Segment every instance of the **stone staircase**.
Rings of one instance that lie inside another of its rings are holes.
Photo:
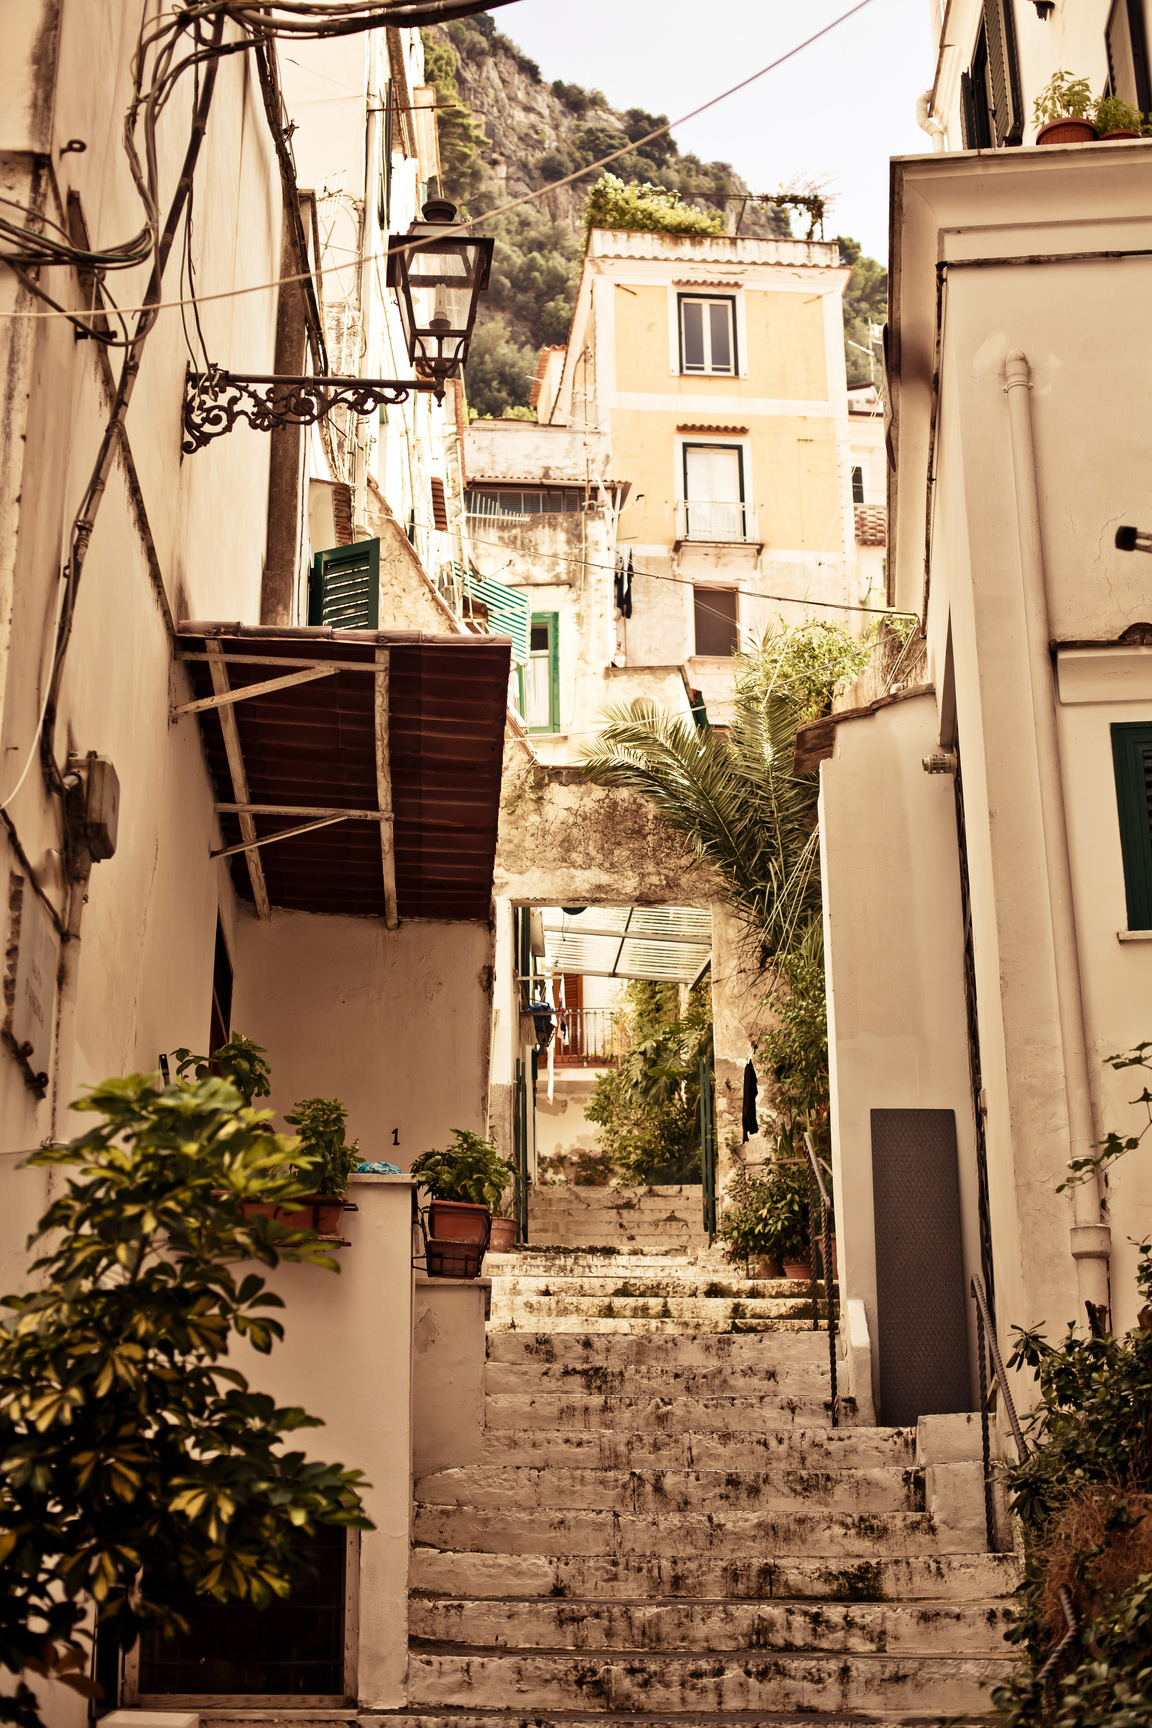
[[[1017,1573],[1015,1557],[979,1551],[983,1500],[959,1526],[943,1527],[926,1511],[914,1431],[854,1426],[852,1407],[831,1427],[827,1333],[812,1333],[807,1286],[748,1285],[692,1253],[679,1227],[665,1235],[646,1227],[648,1189],[625,1211],[645,1246],[609,1241],[607,1254],[564,1242],[488,1259],[494,1287],[485,1379],[486,1427],[479,1459],[417,1482],[411,1579],[408,1724],[422,1728],[584,1728],[621,1718],[656,1725],[842,1723],[976,1720],[991,1707],[983,1682],[1005,1678],[1014,1665],[1003,1638]],[[676,1191],[654,1191],[671,1216],[688,1214]],[[603,1228],[605,1211],[587,1208],[595,1229]]]

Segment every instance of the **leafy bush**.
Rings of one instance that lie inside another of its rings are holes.
[[[476,327],[465,372],[468,401],[481,415],[498,418],[507,410],[524,402],[528,393],[527,379],[534,376],[535,368],[533,351],[515,341],[505,322],[496,319]]]
[[[1120,131],[1132,131],[1142,134],[1146,129],[1145,118],[1137,108],[1113,95],[1105,95],[1096,100],[1092,113],[1093,124],[1101,137]]]
[[[798,1261],[806,1259],[810,1251],[809,1193],[804,1165],[774,1162],[764,1166],[758,1174],[740,1163],[727,1183],[724,1208],[717,1231],[728,1260],[733,1263],[776,1258]]]
[[[453,1143],[444,1151],[431,1150],[424,1153],[413,1163],[410,1174],[428,1189],[434,1199],[464,1202],[496,1209],[505,1190],[515,1183],[514,1168],[499,1156],[493,1143],[470,1131],[453,1130]]]
[[[553,81],[551,88],[553,94],[575,114],[582,117],[592,103],[589,94],[583,87],[558,79]]]
[[[285,1121],[298,1129],[302,1152],[310,1160],[314,1173],[314,1192],[326,1196],[343,1196],[348,1180],[360,1161],[359,1140],[350,1146],[345,1143],[347,1112],[339,1100],[313,1097],[296,1102],[293,1114],[285,1116]]]
[[[723,216],[710,216],[684,203],[678,194],[652,185],[633,182],[626,184],[612,173],[604,173],[592,187],[585,202],[584,227],[586,239],[594,228],[634,231],[650,231],[686,235],[722,235],[725,227]]]
[[[214,1075],[234,1086],[247,1106],[251,1106],[254,1098],[270,1096],[270,1067],[263,1059],[267,1051],[239,1033],[233,1033],[224,1045],[219,1046],[209,1057],[193,1055],[187,1048],[180,1048],[173,1053],[177,1061],[176,1074],[179,1081],[190,1075],[197,1081],[203,1081]]]
[[[865,383],[881,377],[882,357],[878,343],[873,341],[872,326],[885,324],[888,313],[888,281],[886,269],[875,260],[863,255],[861,245],[850,237],[840,234],[836,238],[843,262],[852,267],[843,302],[843,315],[847,374],[849,384]],[[869,353],[875,357],[870,365],[868,357]]]
[[[290,1202],[311,1190],[295,1141],[269,1132],[269,1111],[253,1109],[230,1080],[207,1073],[161,1090],[147,1077],[111,1078],[75,1107],[99,1115],[102,1124],[64,1146],[31,1154],[29,1164],[69,1171],[65,1188],[41,1219],[33,1240],[45,1250],[32,1267],[34,1289],[0,1302],[9,1312],[0,1329],[0,1667],[55,1677],[90,1697],[87,1619],[93,1603],[99,1634],[129,1649],[146,1629],[183,1630],[198,1598],[263,1604],[284,1596],[307,1564],[305,1539],[320,1524],[371,1528],[359,1507],[360,1473],[282,1451],[286,1435],[321,1423],[304,1412],[252,1391],[234,1365],[224,1365],[233,1338],[266,1354],[284,1330],[267,1311],[284,1306],[250,1263],[273,1269],[282,1259],[335,1267],[310,1231],[287,1231],[261,1217],[245,1219],[237,1203],[268,1197]],[[0,1719],[39,1728],[33,1690],[21,1679],[14,1693],[0,1699]],[[286,1174],[293,1157],[305,1174]]]
[[[1034,119],[1037,127],[1067,117],[1090,119],[1093,100],[1089,81],[1085,78],[1076,78],[1069,72],[1058,70],[1034,101]]]
[[[710,1053],[712,1037],[711,992],[707,982],[696,987],[684,1015],[680,1015],[678,986],[633,980],[624,990],[627,1049],[618,1069],[598,1077],[584,1117],[602,1127],[601,1148],[607,1162],[628,1184],[699,1182],[700,1178],[699,1064]]]
[[[452,47],[436,38],[429,30],[423,30],[425,80],[436,88],[438,109],[436,120],[444,194],[464,208],[479,195],[489,177],[483,157],[488,141],[471,110],[460,98],[456,80],[458,61]]]

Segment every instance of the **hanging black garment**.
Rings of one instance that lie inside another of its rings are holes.
[[[753,1063],[750,1059],[745,1066],[743,1087],[742,1122],[743,1140],[746,1142],[750,1136],[758,1133],[758,1124],[756,1107],[758,1092],[758,1083]]]
[[[630,550],[628,558],[627,570],[623,586],[623,594],[621,609],[625,619],[630,619],[632,615],[632,587],[633,571],[632,554]]]
[[[624,584],[625,568],[622,554],[617,553],[614,578],[615,605],[618,611],[624,612]]]

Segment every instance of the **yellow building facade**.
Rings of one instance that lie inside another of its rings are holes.
[[[608,438],[610,474],[619,484],[616,550],[633,565],[629,607],[616,607],[610,674],[663,673],[679,668],[721,719],[731,684],[732,657],[777,616],[798,622],[813,612],[852,623],[859,602],[841,302],[848,275],[834,243],[594,231],[590,240],[566,354],[542,376],[539,419]]]

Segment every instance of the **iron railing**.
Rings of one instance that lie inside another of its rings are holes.
[[[676,540],[731,544],[758,540],[756,506],[743,501],[711,501],[694,499],[676,501]]]
[[[565,1009],[559,1012],[559,1031],[555,1048],[555,1064],[571,1066],[611,1066],[616,1064],[627,1048],[627,1038],[616,1011],[611,1009]]]
[[[815,1150],[810,1132],[806,1130],[803,1136],[806,1155],[809,1194],[810,1236],[813,1247],[819,1242],[821,1254],[829,1347],[831,1402],[831,1426],[839,1425],[839,1404],[837,1384],[837,1317],[833,1292],[832,1205],[825,1182],[821,1162]],[[812,1270],[812,1329],[819,1330],[819,1296],[814,1264]],[[820,1221],[819,1236],[816,1228],[817,1208]]]

